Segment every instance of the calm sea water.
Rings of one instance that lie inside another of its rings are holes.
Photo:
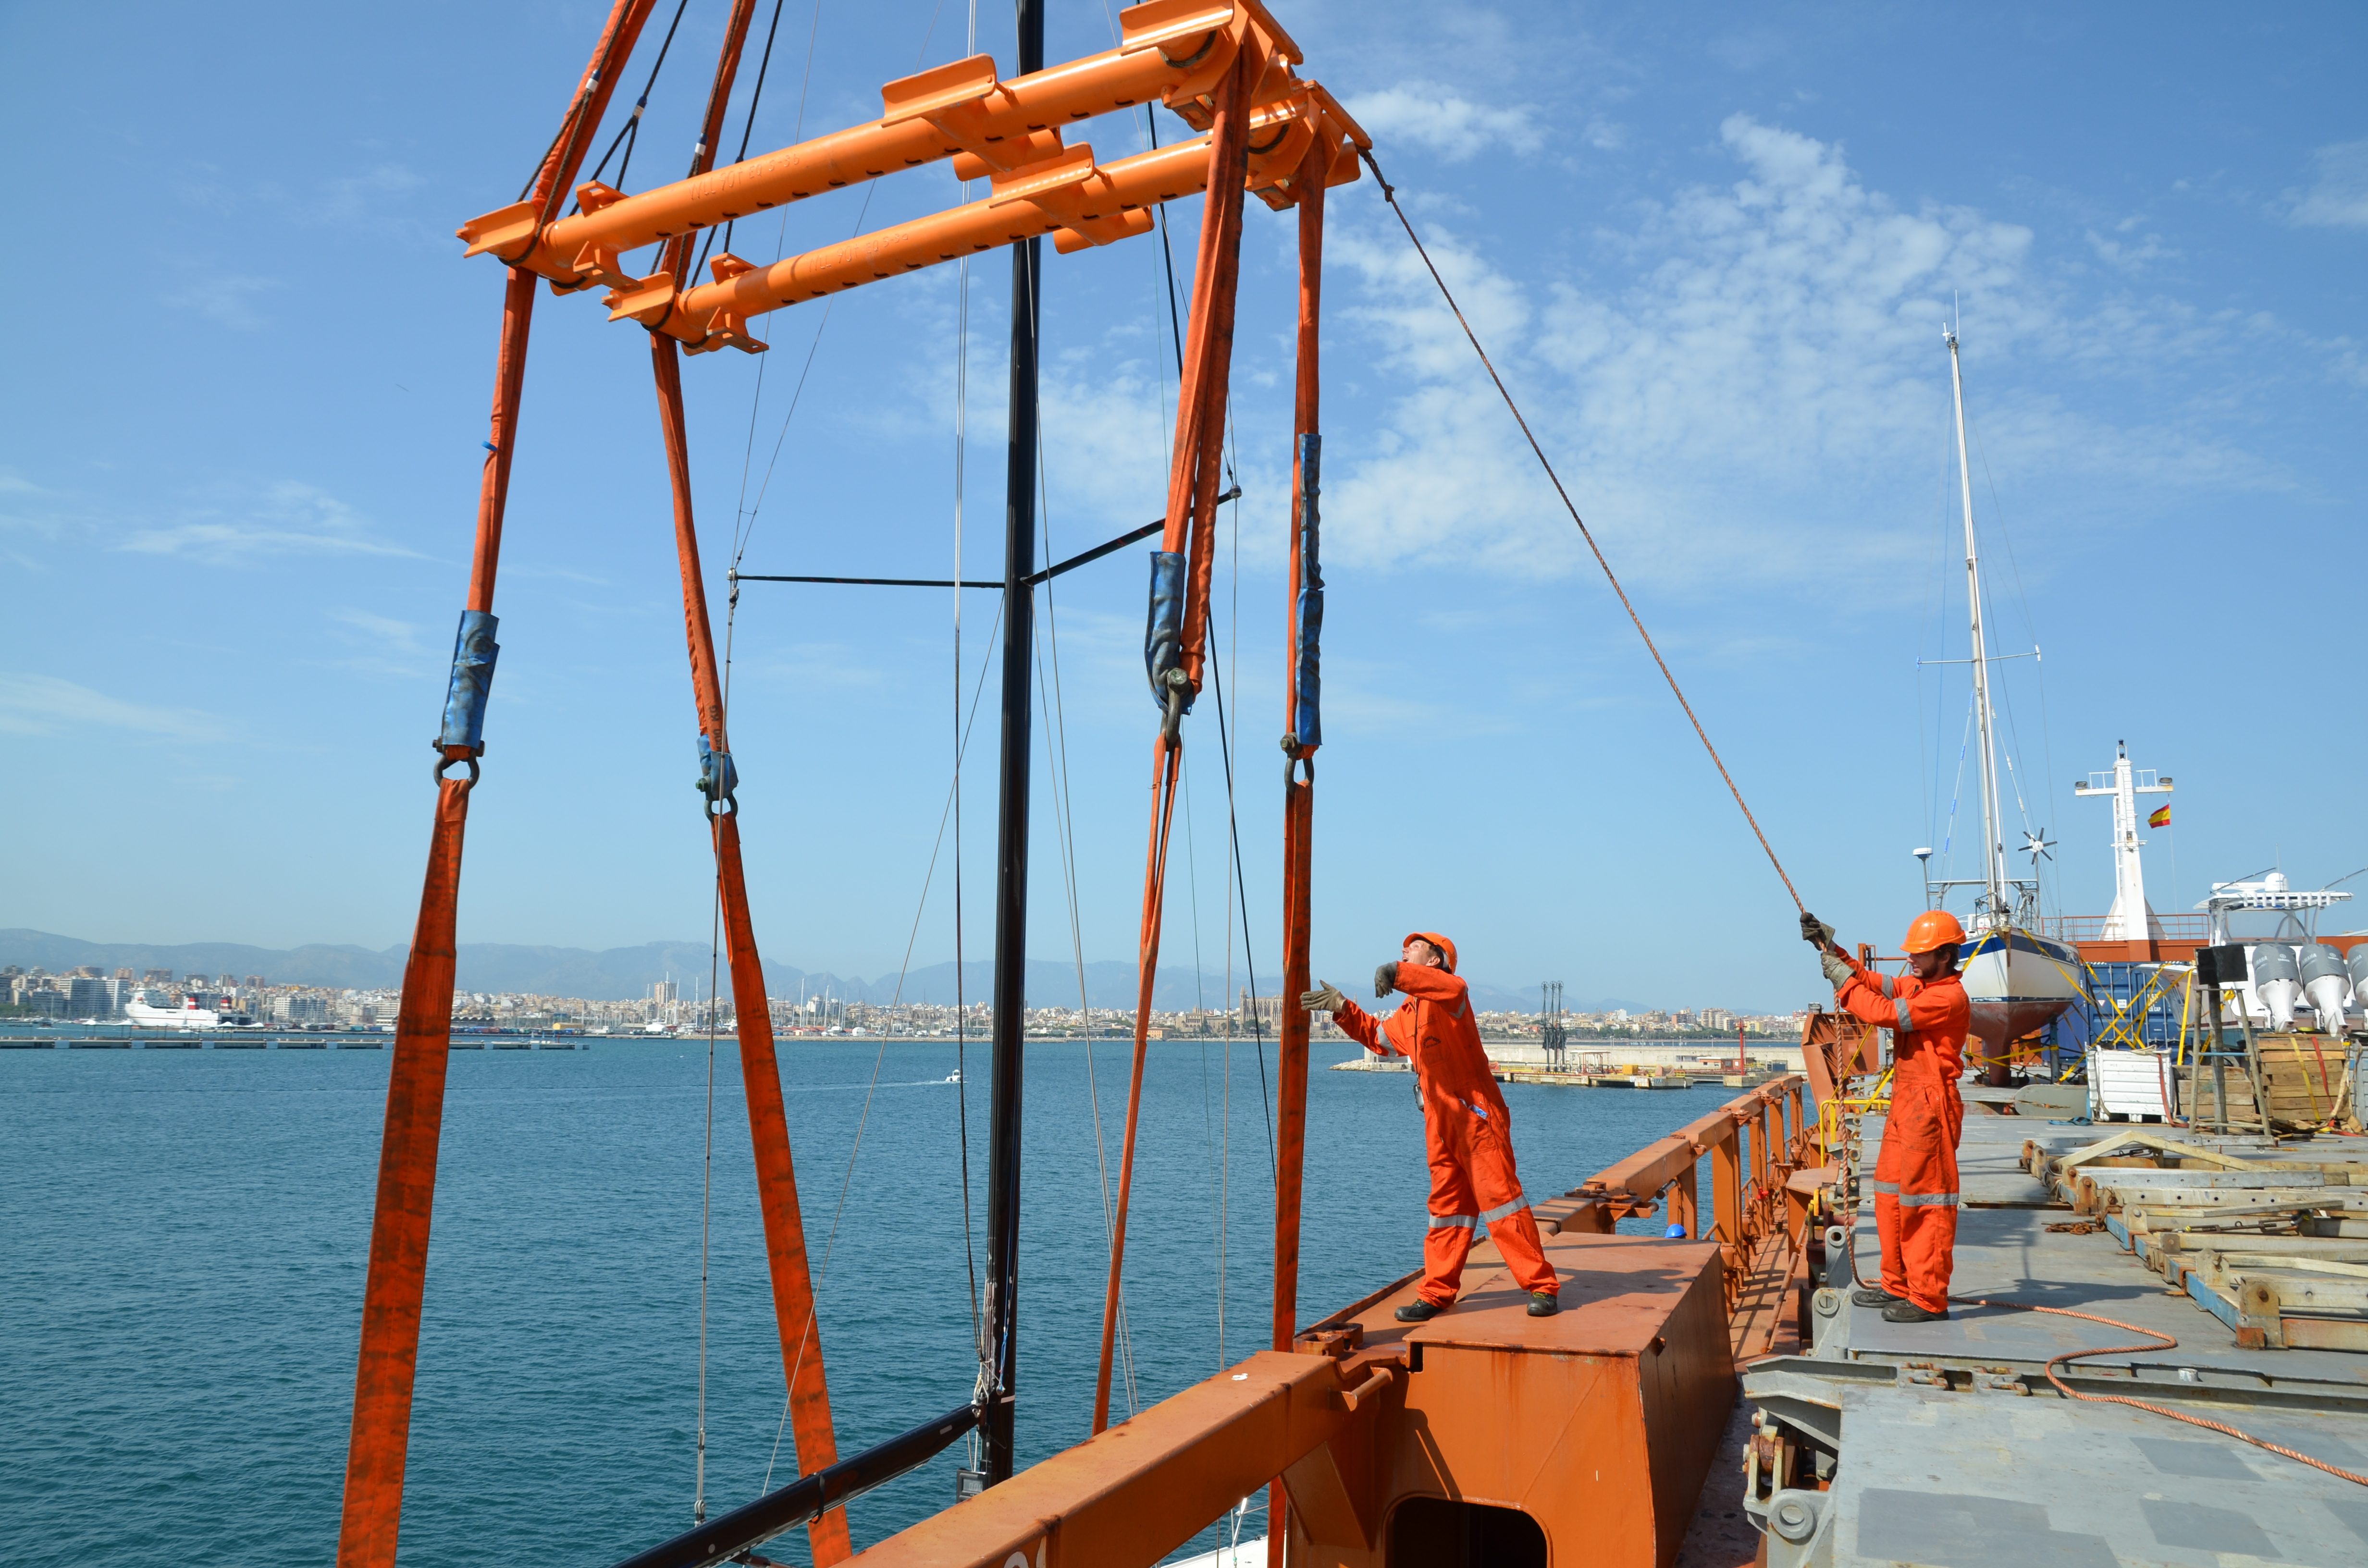
[[[0,1561],[17,1568],[123,1562],[259,1568],[333,1560],[389,1052],[372,1051],[7,1051],[0,1060]],[[698,1381],[701,1153],[709,1068],[703,1041],[599,1041],[589,1053],[455,1052],[450,1078],[401,1548],[406,1565],[609,1563],[689,1526]],[[841,1451],[851,1452],[964,1402],[974,1376],[960,1125],[967,1098],[972,1235],[984,1269],[986,1052],[973,1045],[960,1087],[952,1042],[785,1044],[785,1088]],[[1269,1317],[1272,1196],[1268,1125],[1252,1044],[1156,1043],[1148,1068],[1126,1278],[1135,1403],[1146,1406],[1261,1346]],[[1087,1049],[1033,1043],[1028,1053],[1018,1439],[1029,1461],[1082,1439],[1088,1426],[1107,1251]],[[1426,1189],[1419,1111],[1406,1074],[1312,1073],[1301,1322],[1310,1321],[1418,1265]],[[780,1438],[783,1391],[736,1060],[727,1041],[716,1064],[708,1365],[709,1510],[721,1513],[795,1474],[793,1444]],[[1718,1102],[1718,1089],[1658,1094],[1508,1085],[1517,1153],[1532,1194],[1556,1193]],[[875,1541],[951,1502],[961,1449],[850,1507],[858,1546]],[[1112,1182],[1125,1097],[1127,1046],[1101,1042],[1091,1057]],[[803,1562],[803,1530],[767,1550]]]

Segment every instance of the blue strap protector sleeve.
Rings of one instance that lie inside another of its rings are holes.
[[[1300,436],[1301,502],[1300,513],[1301,585],[1297,609],[1299,642],[1295,674],[1294,739],[1302,755],[1316,750],[1322,742],[1320,713],[1320,637],[1324,604],[1319,547],[1320,434],[1311,432]]]
[[[1166,678],[1168,671],[1180,667],[1182,626],[1186,584],[1186,557],[1182,552],[1153,551],[1150,556],[1151,569],[1149,604],[1144,651],[1146,670],[1156,704],[1166,710],[1169,687]],[[1190,711],[1192,693],[1185,687],[1185,710]]]
[[[438,744],[439,747],[467,747],[472,755],[482,754],[485,706],[499,649],[495,640],[499,621],[491,613],[469,610],[461,615],[441,732]]]
[[[736,768],[729,753],[713,751],[707,736],[701,733],[698,741],[700,769],[699,782],[700,789],[712,800],[726,799],[735,795],[737,780]]]

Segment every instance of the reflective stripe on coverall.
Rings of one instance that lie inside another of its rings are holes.
[[[1420,1297],[1437,1306],[1452,1304],[1477,1228],[1485,1224],[1516,1282],[1523,1291],[1558,1293],[1558,1277],[1544,1256],[1537,1225],[1520,1187],[1509,1138],[1509,1117],[1484,1052],[1463,980],[1442,969],[1403,962],[1396,983],[1407,1000],[1383,1020],[1349,1002],[1334,1017],[1342,1030],[1369,1049],[1409,1057],[1417,1074],[1425,1118],[1431,1185]]]
[[[1960,1189],[1956,1156],[1964,1114],[1958,1085],[1970,1023],[1970,1004],[1959,977],[1952,972],[1927,982],[1910,976],[1895,979],[1859,972],[1838,996],[1842,1007],[1865,1023],[1895,1030],[1892,1097],[1873,1179],[1884,1289],[1933,1312],[1947,1310]]]

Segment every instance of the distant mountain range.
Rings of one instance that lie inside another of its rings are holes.
[[[0,963],[60,971],[85,965],[171,970],[177,975],[261,974],[272,983],[346,989],[391,988],[400,984],[408,945],[373,950],[352,945],[310,945],[282,950],[233,943],[151,944],[101,943],[20,928],[0,930]],[[693,978],[704,984],[711,949],[690,942],[657,942],[604,950],[505,944],[461,944],[457,950],[457,986],[467,991],[626,1000],[646,995],[653,983],[671,976],[689,991]],[[822,994],[851,1001],[951,1003],[955,998],[955,965],[944,962],[912,971],[900,979],[893,972],[872,980],[805,971],[768,958],[766,982],[775,996]],[[1155,990],[1155,1007],[1165,1011],[1227,1006],[1224,975],[1164,968]],[[1084,965],[1085,994],[1095,1007],[1133,1007],[1137,973],[1132,962],[1103,960]],[[1030,1006],[1075,1006],[1079,988],[1076,965],[1035,960],[1027,967]],[[1537,988],[1514,990],[1474,982],[1472,994],[1482,1010],[1535,1010]],[[975,960],[963,966],[962,993],[970,1001],[986,1001],[992,994],[994,964]],[[1570,1006],[1577,1011],[1647,1010],[1644,1003],[1609,1000]],[[1260,991],[1271,994],[1275,977],[1262,973]],[[718,975],[726,994],[731,988],[727,964]],[[1364,987],[1343,983],[1353,996]]]

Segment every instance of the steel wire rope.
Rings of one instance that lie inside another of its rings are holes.
[[[1976,427],[1969,416],[1968,425],[1975,450],[1984,470],[1986,486],[1990,490],[1999,540],[2005,549],[2018,599],[2033,648],[2042,713],[2043,737],[2043,759],[2048,779],[2056,778],[2052,753],[2052,725],[2050,722],[2044,659],[2037,657],[2036,626],[2020,574],[2019,561],[2014,550],[2002,505]],[[2176,888],[2176,875],[2174,867],[2174,902]]]
[[[955,792],[950,784],[946,805],[941,810],[940,822],[924,881],[897,985],[890,1005],[892,1009],[901,998],[916,937],[919,923],[926,912],[926,903],[954,803]],[[864,1122],[860,1121],[855,1145],[850,1151],[848,1165],[817,1273],[817,1279],[826,1278],[853,1174],[855,1154],[860,1150]],[[973,731],[985,679],[999,636],[1001,615],[999,608],[974,687],[971,706],[963,728],[961,750],[964,755]],[[774,1447],[775,1460],[789,1410],[789,1402],[786,1397]],[[765,1482],[758,1495],[768,1492],[773,1465],[769,1461]],[[867,1122],[871,1096],[868,1088],[862,1119]],[[975,1314],[976,1286],[973,1274],[971,1286]],[[810,1335],[813,1317],[810,1312],[806,1332]],[[878,1066],[875,1062],[873,1084],[876,1087]],[[801,1338],[801,1358],[805,1340]]]
[[[517,199],[522,203],[529,197],[545,168],[552,166],[552,155],[575,136],[582,134],[582,122],[596,85],[606,74],[616,47],[617,32],[604,34],[600,56],[578,87],[561,123],[544,153],[537,160]],[[547,219],[554,204],[550,199],[557,194],[556,189],[546,197],[541,216]]]
[[[1419,238],[1370,149],[1360,149],[1360,157],[1372,171],[1383,195],[1538,460],[1695,731],[1760,846],[1797,908],[1806,912],[1800,896],[1518,406]]]
[[[655,82],[666,60],[689,0],[678,0],[677,7],[643,88],[624,126],[620,128],[587,181],[600,182],[609,158],[615,155],[620,143],[625,146],[624,158],[620,167],[618,187],[622,187],[637,140],[638,129]],[[581,212],[580,199],[574,210]]]
[[[1951,444],[1944,439],[1944,461],[1940,467],[1940,529],[1937,537],[1930,627],[1918,626],[1918,677],[1916,683],[1918,709],[1919,770],[1924,792],[1925,835],[1928,847],[1939,824],[1937,767],[1944,744],[1945,695],[1945,666],[1935,665],[1936,686],[1931,749],[1929,757],[1925,750],[1922,725],[1924,712],[1923,656],[1929,633],[1936,649],[1944,644],[1948,579],[1948,541]],[[1929,863],[1924,872],[1929,881]]]
[[[723,682],[723,703],[728,734],[729,685],[733,638],[738,597],[737,570],[748,542],[752,539],[757,516],[766,494],[791,422],[793,418],[823,335],[831,314],[827,305],[819,323],[795,389],[764,479],[759,487],[757,505],[746,508],[745,528],[735,517],[735,546],[733,561],[727,624],[725,665]],[[842,1183],[842,1189],[826,1240],[823,1260],[816,1276],[818,1279],[826,1277],[852,1179],[856,1162],[865,1131],[881,1065],[884,1059],[885,1040],[883,1037],[874,1066],[854,1142],[850,1148],[848,1166]],[[928,892],[946,828],[946,813],[941,812],[941,822],[921,895],[921,908],[916,910],[914,936],[909,937],[904,969],[900,971],[898,984],[890,1005],[892,1010],[900,999],[921,914],[925,910]],[[966,1111],[967,1084],[958,1085],[958,1117],[964,1130],[962,1143],[966,1253],[971,1246],[969,1218],[969,1189],[967,1175]],[[821,0],[816,0],[798,113],[793,141],[801,134],[811,75],[814,41],[818,34]],[[950,787],[947,813],[953,810],[959,797],[959,768],[962,756],[966,748],[969,729],[966,725],[956,749],[954,781]],[[786,1394],[763,1489],[768,1491],[771,1473],[778,1458],[778,1450],[792,1399]],[[810,1308],[807,1324],[802,1334],[798,1353],[791,1366],[789,1382],[793,1388],[796,1370],[802,1364],[805,1345],[810,1342],[814,1312]],[[978,1316],[974,1254],[970,1262],[970,1287],[975,1339]],[[860,234],[877,187],[876,182],[867,187],[865,199],[856,222],[856,232]],[[943,5],[940,0],[939,9],[934,11],[921,45],[921,55],[925,58],[928,44]],[[762,375],[760,361],[760,371],[756,392],[752,397],[751,420],[752,438],[757,399],[761,397]],[[988,653],[991,657],[1000,629],[1001,612],[999,608],[995,631],[990,632]],[[977,692],[983,694],[986,661],[983,659]],[[745,454],[741,490],[745,497],[747,460]],[[974,693],[970,719],[974,722],[978,696]],[[781,222],[781,233],[786,235],[786,205]],[[718,918],[720,923],[720,858],[718,879]],[[956,980],[959,987],[961,977],[958,960]],[[959,1006],[957,1011],[958,1031],[962,1016]],[[752,123],[755,107],[752,100],[750,114]],[[768,51],[769,54],[770,38],[768,33]],[[757,88],[761,92],[761,75]],[[713,1014],[711,1009],[711,1031]]]
[[[1107,1168],[1106,1136],[1100,1117],[1091,1014],[1082,955],[1081,902],[1077,884],[1072,786],[1068,770],[1064,705],[1060,676],[1056,605],[1051,578],[1042,582],[1051,665],[1049,681],[1045,675],[1045,648],[1037,650],[1039,705],[1051,697],[1047,716],[1047,751],[1055,771],[1055,842],[1059,850],[1085,1036],[1089,1102],[1104,1212],[1107,1247],[1115,1249],[1115,1211]],[[1121,1279],[1116,1318],[1122,1382],[1131,1415],[1141,1407],[1129,1315]],[[1053,559],[1050,538],[1049,454],[1040,419],[1036,432],[1039,521],[1045,559]],[[1042,321],[1030,320],[1041,343]]]

